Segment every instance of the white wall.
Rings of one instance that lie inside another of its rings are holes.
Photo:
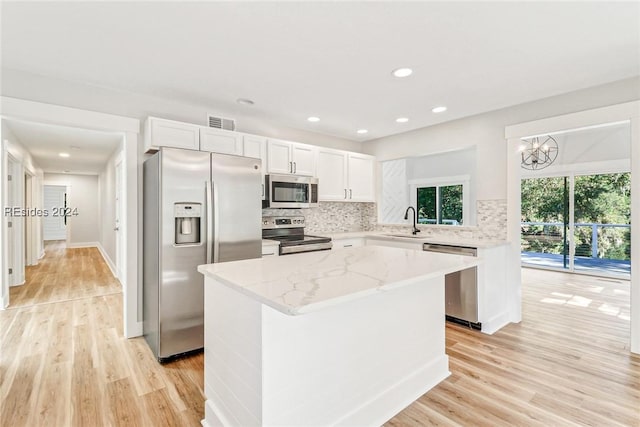
[[[540,100],[412,131],[368,142],[363,144],[365,151],[376,156],[379,161],[409,156],[429,154],[464,148],[475,145],[477,149],[477,168],[478,178],[477,187],[477,200],[507,199],[507,168],[505,126],[568,113],[640,99],[640,77],[637,77]]]
[[[3,178],[9,173],[8,166],[8,156],[12,157],[17,163],[17,170],[13,171],[15,190],[21,205],[28,208],[42,208],[42,193],[41,189],[43,175],[42,171],[35,162],[30,154],[2,119],[1,128],[2,148],[1,171]],[[5,293],[8,289],[9,280],[6,274],[7,270],[10,266],[3,265],[6,260],[4,256],[7,252],[9,244],[13,244],[16,250],[13,280],[11,284],[22,284],[25,279],[24,266],[25,258],[24,237],[26,221],[24,217],[15,217],[11,218],[17,242],[8,242],[8,236],[7,223],[10,217],[5,217],[2,211],[3,219],[1,229],[2,245],[0,249],[0,276],[3,288],[2,297],[3,295],[2,307],[6,306]],[[37,254],[41,254],[43,250],[41,231],[41,219],[37,217],[32,217],[35,246],[33,250]],[[34,203],[24,201],[24,173],[28,173],[34,177],[33,186],[33,195]],[[3,179],[0,191],[0,199],[3,207],[8,206],[7,199],[8,182]]]
[[[72,209],[77,208],[78,215],[74,216],[68,217],[67,221],[68,237],[68,244],[71,246],[81,246],[87,244],[94,244],[99,241],[100,236],[99,227],[99,217],[98,176],[94,175],[56,174],[44,173],[44,185],[67,185],[67,207]]]
[[[115,197],[116,193],[115,188],[116,183],[115,174],[115,170],[116,162],[122,154],[120,146],[116,151],[109,159],[103,170],[98,176],[99,194],[99,210],[100,214],[99,221],[99,240],[102,248],[115,266],[116,261],[116,234],[114,230],[116,211]]]
[[[206,126],[206,115],[210,113],[236,119],[237,130],[243,132],[350,151],[362,152],[362,143],[285,126],[260,117],[259,110],[253,109],[250,114],[241,115],[218,110],[215,104],[195,103],[191,104],[181,103],[174,100],[155,97],[130,92],[111,90],[106,88],[75,83],[15,70],[3,70],[0,88],[2,96],[18,98],[124,116],[138,119],[143,123],[147,116],[152,116],[198,124]]]

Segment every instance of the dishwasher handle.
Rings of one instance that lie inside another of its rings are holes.
[[[423,243],[423,251],[451,254],[477,257],[477,248],[457,246],[449,245],[437,244]]]

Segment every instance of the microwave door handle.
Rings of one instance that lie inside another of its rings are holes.
[[[205,191],[206,201],[205,210],[206,220],[205,224],[206,230],[206,263],[211,265],[212,261],[212,252],[213,230],[212,218],[213,214],[212,207],[212,190],[211,181],[205,181]]]

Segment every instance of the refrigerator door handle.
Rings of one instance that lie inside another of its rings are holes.
[[[219,213],[218,192],[217,185],[216,181],[212,181],[212,197],[213,201],[212,214],[213,214],[211,219],[213,223],[213,258],[212,262],[215,263],[219,262]]]
[[[212,215],[213,211],[212,198],[212,190],[211,181],[205,181],[206,203],[205,211],[206,219],[206,263],[211,265],[212,261],[212,252],[213,232]]]

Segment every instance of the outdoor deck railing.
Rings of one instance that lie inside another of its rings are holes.
[[[603,257],[599,257],[599,240],[598,229],[602,228],[601,237],[605,237],[603,232],[607,228],[623,228],[630,229],[630,224],[613,224],[591,223],[574,223],[575,231],[580,227],[587,227],[591,228],[590,233],[590,251],[583,250],[586,248],[579,249],[576,244],[576,255],[589,257],[597,259]],[[522,236],[542,236],[562,238],[562,230],[565,224],[560,222],[521,222]],[[526,232],[524,226],[543,226],[542,232]],[[629,238],[624,237],[626,249],[623,254],[627,257],[631,254],[628,253],[629,247]],[[619,255],[611,258],[620,259]],[[605,236],[614,239],[616,236]],[[544,231],[547,227],[553,229]]]

